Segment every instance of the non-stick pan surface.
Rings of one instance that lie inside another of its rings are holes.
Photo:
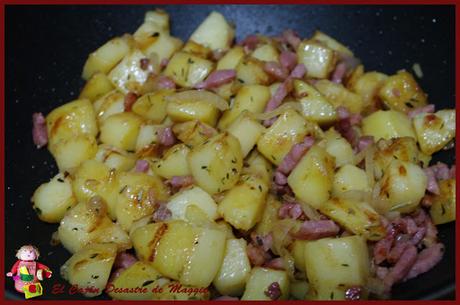
[[[50,246],[50,236],[58,227],[40,222],[31,207],[30,198],[36,187],[56,174],[57,169],[49,152],[45,149],[37,150],[32,143],[31,132],[31,113],[38,111],[47,113],[54,108],[77,97],[83,84],[80,75],[88,54],[112,37],[133,31],[141,24],[145,11],[154,6],[43,6],[39,7],[21,6],[6,6],[6,110],[5,114],[6,154],[6,188],[5,208],[6,234],[5,273],[15,261],[15,252],[21,245],[31,243],[40,248],[41,256],[39,261],[51,267],[54,272],[53,278],[44,282],[44,299],[78,299],[81,295],[52,294],[52,286],[57,283],[66,284],[59,276],[59,267],[71,255],[60,246]],[[210,11],[218,10],[236,24],[238,40],[253,32],[274,35],[287,28],[295,29],[302,37],[308,37],[317,27],[347,45],[361,58],[367,70],[377,70],[391,74],[400,69],[410,70],[414,63],[420,63],[424,76],[419,81],[422,87],[429,95],[430,102],[436,104],[437,108],[455,107],[455,8],[451,6],[286,6],[187,5],[183,6],[165,6],[172,19],[172,33],[185,40]],[[444,260],[431,271],[413,280],[395,287],[392,294],[394,299],[419,299],[454,298],[455,276],[455,225],[451,224],[439,226],[440,237],[446,246]],[[12,278],[6,278],[6,289],[8,298],[24,298],[14,291]],[[437,159],[451,164],[455,162],[454,150],[439,154]]]

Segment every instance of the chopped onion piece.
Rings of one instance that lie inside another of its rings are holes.
[[[190,102],[197,101],[195,102],[202,101],[207,102],[222,111],[229,109],[229,106],[227,101],[221,97],[211,92],[203,90],[188,90],[180,92],[171,95],[166,97],[166,101],[186,101]]]

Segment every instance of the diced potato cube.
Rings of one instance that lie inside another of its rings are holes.
[[[338,196],[342,193],[352,191],[371,192],[371,188],[366,172],[356,166],[350,164],[346,164],[339,169],[335,174],[334,179],[332,191],[334,195]]]
[[[416,209],[424,195],[427,185],[427,177],[423,171],[419,166],[412,163],[398,160],[393,160],[386,169],[380,183],[380,197],[387,200],[390,206],[390,211],[398,211],[402,213],[410,213]]]
[[[175,81],[175,83],[183,87],[192,87],[198,83],[204,80],[212,70],[214,66],[213,62],[188,53],[182,52],[176,52],[170,60],[164,72],[165,76],[169,77]]]
[[[151,223],[138,228],[132,232],[131,237],[136,254],[139,260],[153,262],[153,267],[162,274],[172,279],[178,280],[187,261],[193,249],[197,237],[200,232],[200,229],[182,221],[174,221],[166,223],[161,222],[155,223]]]
[[[67,176],[61,173],[59,173],[48,182],[41,185],[36,189],[31,199],[33,203],[33,208],[36,212],[40,220],[51,223],[57,223],[63,218],[66,211],[76,204],[76,199],[72,192],[72,182],[69,176]]]
[[[334,170],[334,160],[325,150],[317,145],[313,145],[303,157],[288,177],[288,184],[291,188],[296,196],[302,201],[309,204],[315,208],[320,208],[322,204],[328,200],[332,190]]]
[[[288,277],[286,271],[277,270],[259,267],[257,267],[252,269],[250,277],[248,281],[243,295],[241,300],[271,300],[269,296],[267,296],[266,292],[271,284],[278,283],[281,291],[281,294],[278,300],[285,300],[288,298],[290,289]]]
[[[248,166],[243,167],[243,173],[251,174],[265,181],[268,186],[271,182],[273,169],[271,163],[256,150],[253,150],[251,154],[247,157],[246,162],[247,160]]]
[[[159,142],[158,137],[158,132],[165,127],[161,125],[142,124],[139,129],[139,132],[136,141],[135,150],[138,156],[150,156],[156,149]]]
[[[158,299],[159,293],[154,289],[157,287],[161,287],[170,281],[166,278],[165,278],[153,267],[151,263],[147,262],[138,261],[126,269],[121,272],[119,276],[114,279],[107,287],[106,291],[111,298],[115,300],[147,300]],[[130,290],[135,291],[140,291],[138,292],[126,292]]]
[[[140,127],[143,121],[142,118],[135,114],[130,112],[125,112],[121,113],[115,114],[106,119],[103,123],[101,127],[100,139],[102,143],[108,144],[125,150],[132,151],[136,148],[136,142],[139,132]]]
[[[120,63],[115,67],[114,67],[108,75],[109,78],[112,82],[120,91],[124,93],[131,92],[137,93],[141,91],[141,87],[147,79],[150,72],[153,72],[149,69],[143,70],[140,63],[142,59],[146,58],[145,54],[139,50],[135,49],[126,55]]]
[[[307,121],[299,114],[294,110],[288,110],[278,117],[278,118],[262,137],[260,137],[257,143],[257,150],[271,162],[276,165],[279,165],[283,159],[289,152],[293,145],[302,142],[307,135],[312,133],[311,129]]]
[[[227,192],[224,196],[223,200],[219,203],[218,210],[219,214],[229,223],[235,228],[246,231],[250,229],[261,219],[265,204],[265,200],[268,190],[268,186],[259,178],[248,175],[242,175],[239,183]]]
[[[166,111],[169,117],[175,122],[182,122],[194,120],[198,120],[202,122],[210,125],[215,126],[218,119],[219,113],[219,109],[207,101],[201,100],[196,99],[191,97],[187,99],[173,99],[169,101],[166,107]],[[213,96],[213,93],[208,92],[209,96]],[[193,92],[192,90],[189,92]]]
[[[190,150],[184,143],[175,145],[166,151],[162,158],[153,160],[153,164],[152,168],[155,173],[163,178],[170,179],[175,176],[186,176],[191,174],[187,160],[187,156]]]
[[[342,84],[338,84],[333,82],[326,79],[322,79],[315,83],[315,88],[335,107],[343,106],[353,113],[360,113],[364,107],[364,103],[363,98],[359,95],[345,88]]]
[[[131,235],[134,247],[137,255],[141,260],[153,262],[153,267],[165,276],[176,280],[180,280],[181,284],[201,287],[205,287],[209,285],[218,272],[223,260],[226,240],[224,231],[215,229],[201,228],[192,225],[182,221],[171,221],[166,223],[153,223],[142,226],[133,231]]]
[[[228,133],[223,133],[215,136],[200,145],[193,148],[188,155],[189,167],[194,178],[198,186],[202,188],[210,194],[218,193],[231,188],[237,183],[242,169],[243,158],[239,142],[235,137]]]
[[[246,157],[255,145],[265,129],[259,122],[246,113],[242,113],[228,128],[227,131],[238,139],[240,143],[243,155],[243,157]]]
[[[88,99],[92,101],[96,100],[110,91],[114,88],[112,84],[108,78],[104,73],[97,72],[88,80],[79,95],[79,99]]]
[[[448,179],[446,180],[442,180],[438,182],[440,190],[440,194],[435,196],[434,197],[433,203],[430,209],[430,213],[432,221],[435,225],[447,223],[456,220],[456,179]]]
[[[129,44],[127,39],[117,37],[109,41],[90,54],[84,66],[82,76],[83,79],[88,80],[94,73],[100,72],[106,74],[129,52],[130,48]]]
[[[91,244],[76,253],[68,260],[64,264],[61,268],[61,273],[63,278],[69,281],[70,285],[76,285],[81,290],[85,291],[83,294],[88,297],[92,297],[97,296],[103,293],[109,279],[110,274],[117,252],[117,247],[113,244]]]
[[[228,239],[226,242],[226,246],[225,255],[222,264],[218,273],[213,281],[214,286],[222,295],[239,296],[243,294],[246,283],[250,275],[251,267],[246,251],[247,242],[243,239]]]
[[[304,272],[305,272],[305,246],[308,241],[306,240],[299,240],[297,239],[293,241],[291,248],[291,254],[294,260],[295,267],[300,270]]]
[[[329,74],[334,70],[336,62],[336,57],[333,50],[314,41],[304,40],[299,46],[297,50],[297,54],[299,63],[303,63],[307,69],[309,77],[318,78],[328,78]]]
[[[198,120],[192,120],[194,121],[189,121],[181,123],[176,123],[173,127],[173,131],[177,138],[189,147],[193,147],[203,143],[207,140],[214,136],[218,134],[217,130],[216,130],[211,126]]]
[[[211,49],[208,48],[200,44],[193,41],[189,40],[184,46],[181,51],[184,52],[192,54],[205,59],[209,58],[212,52]]]
[[[199,287],[206,287],[210,285],[217,274],[218,273],[223,261],[226,244],[226,235],[224,231],[215,229],[203,229],[194,242],[194,246],[190,256],[188,258],[181,275],[180,282],[184,284]]]
[[[455,137],[455,127],[456,125],[455,110],[451,109],[444,109],[433,114],[427,113],[416,116],[413,120],[413,123],[418,142],[422,151],[426,154],[431,155],[440,150]]]
[[[281,206],[282,205],[280,201],[276,199],[273,195],[268,194],[267,196],[265,208],[260,221],[257,225],[255,229],[258,235],[263,236],[267,235],[273,231],[274,226],[275,222],[277,222],[279,218],[278,216],[278,212]]]
[[[235,97],[232,107],[224,112],[218,123],[218,127],[222,130],[226,129],[242,112],[246,110],[253,113],[262,113],[264,110],[266,105],[270,98],[270,92],[268,87],[259,85],[248,85],[246,86],[242,86]]]
[[[279,55],[277,50],[273,45],[269,44],[263,44],[256,48],[251,54],[252,57],[262,61],[270,62],[270,61],[274,62],[278,62]]]
[[[125,173],[120,173],[118,178],[120,190],[118,196],[115,211],[117,221],[124,230],[128,231],[134,221],[151,214],[155,211],[155,207],[156,201],[164,201],[169,197],[167,188],[158,176],[150,175],[140,172],[123,172]]]
[[[148,93],[142,96],[134,103],[132,107],[132,111],[137,114],[144,118],[152,121],[153,123],[158,124],[162,122],[165,118],[167,114],[166,112],[167,102],[166,97],[174,91],[165,89],[167,90],[160,90],[153,93]]]
[[[108,209],[108,214],[112,219],[116,219],[115,211],[115,207],[117,200],[117,195],[119,191],[118,180],[114,171],[110,169],[107,165],[99,161],[93,160],[85,160],[78,168],[74,174],[74,180],[72,186],[73,192],[78,202],[86,202],[93,196],[99,196],[106,202]]]
[[[167,12],[161,9],[154,9],[156,10],[148,11],[146,12],[144,18],[144,22],[150,22],[155,24],[165,31],[169,31],[169,16]]]
[[[340,167],[344,165],[349,164],[354,162],[354,156],[355,154],[352,147],[350,143],[345,139],[337,132],[333,129],[329,129],[324,135],[326,141],[325,148],[328,153],[335,158],[335,166]]]
[[[402,161],[409,162],[419,165],[422,163],[424,166],[428,165],[429,161],[424,154],[420,152],[417,146],[416,140],[411,137],[402,137],[400,138],[393,138],[389,140],[380,139],[377,143],[376,147],[377,149],[374,154],[374,171],[375,175],[379,180],[382,176],[384,171],[391,162],[395,159]]]
[[[46,118],[47,132],[49,139],[49,149],[53,154],[54,146],[62,140],[67,140],[79,135],[88,135],[94,137],[97,135],[98,131],[95,112],[91,103],[88,99],[79,99],[65,104],[58,107],[49,113]]]
[[[95,159],[106,164],[109,168],[121,171],[126,171],[134,167],[136,161],[136,157],[132,154],[128,153],[125,151],[109,145],[100,144],[98,150],[96,154]]]
[[[145,55],[150,57],[152,54],[156,54],[158,57],[158,62],[160,63],[165,60],[169,60],[173,54],[181,48],[183,44],[181,40],[175,37],[171,36],[167,33],[158,33],[158,36],[154,37],[150,37],[149,43],[144,43],[141,49]]]
[[[118,113],[124,112],[125,108],[124,103],[125,99],[125,95],[117,90],[114,90],[109,92],[97,100],[93,102],[94,110],[96,111],[97,119],[100,126],[108,117]]]
[[[270,79],[269,75],[265,72],[263,67],[264,63],[254,58],[249,58],[242,59],[236,68],[237,74],[236,80],[242,85],[267,85],[270,83]]]
[[[294,87],[296,96],[300,96],[299,101],[302,106],[302,112],[305,118],[312,121],[316,122],[319,124],[327,124],[332,122],[336,120],[336,112],[333,106],[329,103],[327,99],[312,86],[300,80],[294,80]]]
[[[245,55],[243,47],[239,46],[236,46],[232,48],[220,59],[219,60],[217,64],[216,70],[235,69],[238,65]]]
[[[373,71],[374,72],[368,72],[359,77],[355,81],[351,83],[350,87],[352,91],[358,94],[362,97],[364,104],[364,108],[372,106],[375,101],[378,97],[379,90],[384,84],[388,77],[387,75],[382,73]]]
[[[307,275],[310,285],[309,297],[318,300],[345,299],[345,290],[350,287],[355,286],[365,286],[369,272],[370,265],[367,245],[365,239],[359,236],[350,236],[339,238],[326,238],[308,242],[305,247],[305,258]]]
[[[355,200],[340,198],[332,198],[320,207],[321,212],[347,229],[355,234],[364,236],[366,239],[373,240],[381,240],[386,234],[385,228],[380,221],[380,216],[370,205],[364,202],[359,202]]]
[[[80,135],[73,138],[63,140],[55,145],[52,153],[55,159],[60,172],[66,172],[73,173],[85,160],[92,159],[96,155],[98,147],[97,148],[97,143],[94,137],[87,135]]]
[[[191,206],[195,206],[201,209],[205,214],[209,220],[214,220],[218,218],[217,209],[217,205],[211,196],[205,191],[198,187],[194,186],[194,187],[187,189],[181,191],[170,198],[167,204],[167,208],[171,211],[172,215],[172,219],[179,219],[186,220],[186,212],[187,208]]]
[[[195,30],[190,37],[190,40],[210,48],[213,50],[227,50],[230,46],[234,38],[234,30],[228,23],[223,15],[217,12],[213,11],[207,17]]]
[[[393,110],[386,110],[388,111],[379,110],[364,118],[362,122],[362,130],[364,135],[368,135],[373,136],[376,141],[380,139],[380,138],[387,139],[403,137],[409,137],[416,138],[410,119],[403,113]]]
[[[104,202],[102,201],[103,206],[97,209],[89,203],[81,202],[69,210],[61,221],[58,230],[58,237],[61,243],[69,252],[74,253],[78,251],[89,244],[96,243],[115,243],[120,251],[131,248],[131,243],[130,239],[124,230],[117,224],[112,222],[105,212]]]
[[[379,94],[380,97],[387,106],[392,109],[407,113],[413,109],[426,105],[427,96],[426,95],[419,86],[412,75],[405,71],[400,71],[395,75],[388,77],[383,85],[380,89]]]
[[[326,34],[318,30],[317,29],[311,39],[311,40],[319,42],[331,49],[338,52],[343,56],[343,55],[348,56],[353,56],[353,52],[350,50],[345,46],[333,38]]]

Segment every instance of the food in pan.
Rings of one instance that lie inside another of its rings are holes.
[[[318,30],[310,38],[300,38],[292,29],[274,37],[253,34],[236,43],[233,27],[217,12],[212,12],[185,42],[170,35],[168,14],[160,10],[147,12],[144,22],[134,34],[113,38],[89,55],[81,74],[86,81],[78,99],[58,107],[45,116],[40,113],[33,114],[33,138],[38,148],[47,146],[60,170],[50,181],[39,186],[32,197],[33,207],[42,221],[59,224],[56,237],[72,255],[61,269],[62,277],[90,297],[106,293],[114,299],[214,299],[269,300],[300,299],[352,300],[390,297],[392,286],[411,279],[433,268],[443,257],[444,245],[438,240],[436,225],[455,221],[455,166],[430,162],[432,155],[441,149],[452,149],[455,135],[455,110],[436,109],[410,72],[401,70],[391,75],[375,71],[367,71],[350,49]]]

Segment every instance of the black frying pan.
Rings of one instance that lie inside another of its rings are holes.
[[[40,222],[31,208],[30,198],[37,186],[49,180],[57,171],[54,161],[47,149],[37,150],[33,145],[31,135],[31,113],[40,111],[46,114],[54,108],[77,97],[83,83],[80,76],[87,55],[112,37],[134,31],[142,22],[145,12],[150,6],[6,6],[6,123],[6,199],[5,204],[6,238],[5,269],[9,269],[15,261],[15,251],[23,244],[31,243],[39,247],[42,254],[39,261],[51,267],[55,277],[44,282],[44,299],[78,299],[80,295],[52,295],[52,284],[65,283],[59,276],[59,267],[71,255],[60,246],[50,246],[50,236],[58,227]],[[302,37],[308,37],[317,27],[350,47],[363,62],[367,70],[377,70],[391,74],[402,68],[411,70],[413,63],[420,63],[425,76],[418,81],[438,108],[455,107],[455,6],[337,6],[291,5],[235,6],[182,5],[164,7],[171,16],[173,34],[185,40],[212,9],[219,11],[236,24],[238,40],[253,32],[274,35],[287,28],[295,29]],[[394,299],[453,299],[455,286],[455,224],[439,226],[440,237],[446,246],[445,256],[441,263],[429,272],[413,280],[395,287],[392,294]],[[23,298],[14,290],[12,278],[6,278],[7,298]],[[437,159],[449,163],[455,163],[454,150],[438,154]]]

